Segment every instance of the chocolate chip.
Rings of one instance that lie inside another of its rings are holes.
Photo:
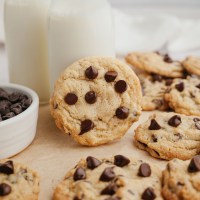
[[[8,100],[9,98],[9,96],[7,92],[1,88],[0,89],[0,100]]]
[[[196,88],[200,89],[200,84],[199,84],[195,86],[198,87]]]
[[[195,121],[195,126],[199,131],[200,129],[200,121],[196,122]]]
[[[0,113],[2,116],[10,112],[10,107],[11,103],[10,102],[6,100],[2,100],[1,102],[0,100]]]
[[[153,81],[155,82],[156,81],[160,82],[164,79],[163,78],[161,75],[156,74],[152,74]]]
[[[97,69],[91,66],[87,68],[85,72],[85,76],[89,79],[94,79],[98,76],[98,72]]]
[[[90,169],[94,169],[98,167],[100,164],[101,166],[101,161],[100,161],[97,159],[93,157],[89,156],[89,158],[88,156],[86,160],[87,162],[87,167]]]
[[[65,97],[64,99],[65,101],[68,105],[72,105],[76,104],[76,103],[78,100],[78,98],[76,94],[72,93],[68,93]]]
[[[114,195],[116,192],[118,188],[116,184],[115,183],[111,183],[101,191],[101,195]]]
[[[122,119],[126,119],[128,117],[129,113],[129,109],[125,107],[121,106],[123,107],[120,107],[117,109],[115,115],[116,113],[117,118]]]
[[[149,177],[151,174],[151,170],[150,165],[146,163],[142,163],[139,168],[138,175],[138,176],[145,177]]]
[[[11,193],[11,189],[12,190],[10,185],[9,185],[5,183],[1,183],[0,186],[0,196],[5,196]]]
[[[3,120],[1,114],[0,115],[0,122]]]
[[[8,113],[1,118],[4,120],[6,120],[11,118],[15,116],[14,112],[10,112]]]
[[[90,120],[87,119],[81,122],[81,131],[79,135],[81,135],[89,131],[94,128],[94,123]]]
[[[105,169],[101,175],[99,180],[104,182],[108,182],[114,179],[115,177],[115,172],[113,171],[113,167],[109,167]]]
[[[86,179],[86,174],[84,169],[80,167],[78,168],[77,168],[73,176],[74,181],[76,181]]]
[[[14,173],[14,169],[13,162],[12,161],[8,161],[4,163],[0,163],[0,173],[6,174],[9,175]]]
[[[166,86],[170,86],[173,82],[173,81],[174,80],[169,78],[165,80],[165,84]]]
[[[14,115],[16,115],[20,114],[23,110],[22,111],[22,107],[20,103],[17,103],[13,104],[11,107],[10,105],[10,110],[16,114]]]
[[[180,83],[175,85],[175,88],[180,92],[182,92],[184,89],[184,84],[185,83],[181,82]]]
[[[155,193],[153,188],[149,187],[143,192],[142,197],[142,199],[145,200],[154,200],[156,197]]]
[[[127,84],[124,80],[120,80],[116,82],[115,85],[115,91],[118,93],[124,93],[127,89]]]
[[[183,136],[179,133],[175,133],[174,136],[178,137],[179,140],[183,138]]]
[[[104,200],[120,200],[122,198],[116,197],[109,197]]]
[[[200,118],[194,118],[193,121],[196,122],[200,121]]]
[[[94,91],[90,91],[86,93],[85,98],[86,102],[90,104],[94,104],[96,102],[97,98],[96,93]]]
[[[168,124],[173,127],[176,127],[180,125],[181,123],[181,117],[177,115],[175,115],[169,119]]]
[[[193,157],[191,161],[190,162],[190,163],[188,167],[188,172],[190,172],[191,173],[200,171],[200,155]]]
[[[9,101],[13,103],[16,103],[18,101],[21,94],[18,92],[14,92],[10,94],[9,97]]]
[[[161,128],[161,127],[154,118],[153,120],[152,118],[150,125],[148,129],[151,130],[160,130]]]
[[[22,105],[22,107],[23,111],[27,109],[31,104],[32,103],[32,99],[30,98],[26,99],[24,99],[21,101]]]
[[[130,162],[130,160],[126,157],[122,155],[118,155],[114,156],[114,164],[119,167],[123,167],[129,164]]]
[[[164,101],[162,99],[153,99],[152,102],[156,105],[156,109],[159,109],[162,105],[163,107]]]
[[[105,75],[104,77],[107,83],[108,82],[113,82],[116,78],[118,75],[119,74],[115,71],[108,71]]]
[[[163,58],[164,62],[171,63],[173,63],[173,61],[169,56],[168,54],[165,54]]]
[[[72,199],[75,200],[82,200],[76,196]]]
[[[157,137],[153,134],[152,133],[152,138],[153,142],[157,142],[158,141]]]

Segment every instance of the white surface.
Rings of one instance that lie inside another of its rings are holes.
[[[114,43],[114,37],[113,30],[111,13],[111,9],[109,5],[106,0],[53,0],[50,10],[49,33],[49,59],[51,91],[53,91],[54,83],[57,79],[62,71],[68,66],[77,60],[84,57],[93,56],[115,56]]]
[[[3,121],[0,122],[0,159],[4,159],[5,158],[10,157],[18,153],[24,149],[32,142],[34,138],[36,133],[37,121],[38,117],[39,99],[36,93],[28,88],[19,85],[13,84],[1,84],[0,87],[4,89],[9,92],[18,91],[29,96],[32,100],[32,104],[23,112],[16,116],[7,120]]]
[[[36,91],[39,96],[41,103],[48,102],[50,95],[49,83],[48,70],[48,52],[47,25],[48,9],[50,4],[50,0],[28,0],[5,0],[5,23],[6,43],[7,53],[9,62],[10,78],[10,82],[24,85]]]

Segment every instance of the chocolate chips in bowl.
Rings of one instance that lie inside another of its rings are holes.
[[[10,92],[0,87],[0,122],[11,118],[17,115],[18,115],[28,108],[31,104],[32,103],[32,99],[25,94],[21,93],[23,92],[14,91]]]

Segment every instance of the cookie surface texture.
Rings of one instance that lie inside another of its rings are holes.
[[[182,65],[178,62],[177,61],[173,61],[168,55],[163,55],[165,56],[152,52],[141,53],[137,52],[132,52],[134,53],[130,53],[126,58],[126,61],[130,64],[137,68],[145,71],[149,73],[153,73],[168,77],[176,78],[184,76],[183,75],[183,69]]]
[[[182,63],[184,67],[189,73],[194,74],[200,76],[200,58],[192,56],[190,56],[186,58]]]
[[[122,137],[130,127],[133,122],[137,121],[141,113],[141,89],[138,77],[135,74],[127,65],[113,58],[92,57],[80,60],[68,67],[67,67],[55,84],[55,88],[50,103],[51,112],[56,124],[63,132],[68,133],[74,138],[74,140],[83,145],[91,146],[95,146],[109,142]]]
[[[138,127],[135,131],[135,135],[134,137],[136,146],[141,149],[145,150],[154,157],[163,159],[170,160],[174,158],[178,158],[183,160],[187,160],[200,153],[200,118],[193,116],[188,116],[175,113],[172,112],[168,113],[163,113],[159,112],[152,115],[147,121],[140,125]]]
[[[192,199],[195,200],[199,200],[200,198],[200,173],[199,168],[200,158],[199,156],[195,156],[192,160],[184,161],[183,161],[176,159],[170,161],[163,173],[163,184],[162,193],[166,200],[188,200]]]
[[[0,200],[38,200],[39,188],[39,177],[37,173],[30,169],[26,166],[22,164],[14,162],[10,160],[4,160],[0,161]]]
[[[142,199],[146,200],[150,199],[154,200],[159,200],[163,199],[161,196],[161,171],[154,165],[149,163],[145,163],[141,161],[135,161],[131,159],[121,155],[117,155],[112,158],[108,159],[98,159],[90,156],[86,159],[82,159],[75,168],[69,171],[62,182],[56,187],[54,194],[54,200],[120,200],[135,200]]]

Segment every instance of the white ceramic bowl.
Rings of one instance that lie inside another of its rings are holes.
[[[0,88],[2,88],[8,92],[10,93],[11,92],[15,91],[20,92],[26,95],[32,99],[32,102],[30,106],[24,111],[18,115],[4,121],[0,121],[0,159],[2,159],[10,157],[18,153],[23,150],[28,146],[30,145],[34,138],[36,133],[38,115],[39,103],[39,99],[37,94],[32,90],[26,87],[20,85],[14,84],[0,84]]]

